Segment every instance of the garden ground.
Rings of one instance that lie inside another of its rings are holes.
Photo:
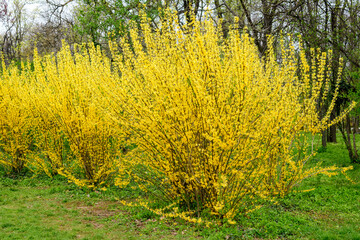
[[[51,179],[45,176],[39,176],[32,178],[28,176],[17,177],[5,176],[2,172],[0,179],[0,239],[129,239],[360,239],[360,165],[354,165],[354,169],[346,173],[355,183],[350,182],[344,175],[335,176],[330,178],[322,175],[307,179],[298,187],[297,191],[280,200],[277,205],[264,205],[261,209],[246,216],[236,218],[238,224],[207,228],[191,224],[175,219],[164,219],[142,208],[123,206],[119,201],[136,199],[139,193],[131,190],[131,188],[120,190],[115,188],[111,188],[104,192],[94,192],[81,190],[60,176]],[[322,160],[324,166],[349,166],[350,162],[345,147],[342,143],[328,145],[327,151],[322,151],[313,159],[311,164]],[[314,188],[316,189],[311,191],[301,191]]]

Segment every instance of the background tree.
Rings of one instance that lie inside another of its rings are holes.
[[[293,32],[301,35],[306,48],[310,50],[312,48],[319,48],[323,51],[331,50],[333,54],[332,69],[332,88],[334,88],[334,83],[337,79],[340,68],[343,68],[341,78],[341,89],[342,95],[338,100],[336,105],[331,115],[331,119],[335,119],[342,108],[347,106],[357,93],[358,83],[359,79],[353,74],[360,67],[359,42],[359,36],[360,32],[359,23],[360,9],[359,7],[360,1],[351,1],[347,0],[343,1],[337,0],[332,1],[324,0],[320,1],[306,0],[296,10],[291,12],[289,19],[293,28]],[[351,123],[358,118],[354,112],[351,118],[349,115],[342,123],[337,125],[342,133],[342,135],[349,153],[350,158],[354,161],[359,158],[357,152],[355,142],[351,140],[356,132],[358,127],[351,128]],[[326,147],[326,141],[336,142],[336,126],[332,126],[328,131],[323,131],[322,138],[322,145]],[[343,66],[339,66],[340,57],[344,59]],[[322,108],[327,108],[325,104]],[[321,115],[325,111],[320,111]]]
[[[75,43],[83,43],[86,39],[75,31],[75,14],[76,10],[75,6],[75,2],[71,0],[63,3],[46,0],[47,7],[42,10],[39,14],[41,18],[41,21],[37,22],[29,33],[29,38],[31,42],[36,43],[36,47],[40,55],[44,54],[55,53],[59,51],[62,46],[63,39],[67,44],[72,46]],[[34,49],[35,45],[33,44],[30,50],[32,52]]]
[[[26,37],[32,26],[32,22],[31,16],[29,16],[26,10],[26,2],[21,0],[7,1],[3,0],[2,4],[2,8],[0,22],[3,27],[3,31],[2,38],[0,42],[1,51],[4,56],[4,59],[8,62],[14,60],[20,62],[25,57],[22,53],[22,49],[25,44],[24,39],[25,41]]]
[[[268,48],[268,35],[279,36],[282,30],[290,27],[289,16],[292,12],[296,11],[303,3],[303,1],[275,0],[239,0],[235,1],[231,0],[224,0],[221,2],[215,4],[221,11],[231,13],[229,17],[233,18],[235,16],[239,18],[239,27],[242,31],[243,27],[247,27],[249,32],[254,39],[256,45],[260,53],[264,54]]]

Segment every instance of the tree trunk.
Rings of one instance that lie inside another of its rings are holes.
[[[325,148],[327,147],[327,130],[323,130],[322,133],[322,147]]]
[[[348,151],[349,156],[351,163],[360,163],[360,159],[357,150],[357,148],[355,140],[355,135],[351,130],[351,124],[350,117],[348,114],[345,119],[338,125],[345,143],[346,147]]]
[[[353,132],[354,134],[358,134],[359,132],[359,116],[355,116],[357,117],[354,117],[353,122]]]
[[[331,126],[328,131],[327,141],[330,142],[335,143],[337,142],[336,135],[336,131],[337,129],[335,124]],[[333,121],[336,117],[336,111],[335,106],[330,116],[330,121]]]

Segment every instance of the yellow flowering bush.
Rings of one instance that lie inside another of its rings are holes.
[[[122,167],[120,158],[121,153],[122,139],[120,128],[115,125],[113,121],[106,121],[106,114],[100,106],[102,100],[97,98],[96,87],[112,75],[108,59],[102,56],[101,52],[92,47],[87,49],[83,46],[78,46],[73,57],[69,47],[65,46],[56,56],[40,59],[35,56],[34,84],[37,90],[33,97],[36,110],[43,118],[40,124],[44,130],[43,147],[52,163],[56,164],[55,168],[59,174],[63,175],[78,185],[90,187],[98,187],[106,183],[117,175],[117,169]],[[67,151],[67,158],[63,158],[64,151]]]
[[[0,107],[1,115],[0,119],[2,135],[0,140],[2,157],[0,163],[20,170],[26,161],[30,169],[37,171],[43,171],[50,176],[57,173],[65,176],[71,181],[78,185],[93,188],[101,188],[124,172],[121,159],[123,143],[121,130],[114,121],[108,121],[107,114],[102,105],[106,100],[100,99],[101,94],[95,93],[99,90],[98,86],[112,76],[109,59],[103,56],[100,50],[89,46],[78,46],[72,53],[67,45],[60,52],[52,56],[39,57],[35,51],[33,63],[20,68],[2,65],[4,70],[1,76],[1,103]],[[33,143],[38,149],[30,155],[28,148]],[[5,153],[11,157],[6,157]]]
[[[9,71],[3,71],[0,81],[0,164],[6,168],[7,172],[18,173],[28,164],[27,157],[35,146],[37,132],[34,126],[34,122],[31,113],[30,105],[25,96],[28,95],[28,91],[25,78],[19,78],[19,72],[17,68],[13,68]],[[6,70],[4,62],[2,68]]]
[[[260,58],[253,40],[245,33],[241,34],[235,29],[230,31],[227,40],[222,37],[221,30],[208,20],[201,23],[194,19],[189,25],[181,29],[173,14],[168,13],[161,23],[161,27],[153,32],[145,15],[142,19],[141,29],[133,28],[128,41],[123,39],[120,45],[112,44],[115,71],[121,72],[121,78],[103,85],[107,95],[112,98],[110,104],[115,110],[114,117],[131,132],[134,141],[138,147],[132,154],[133,177],[142,189],[161,196],[169,201],[172,207],[176,201],[181,208],[178,216],[199,216],[204,210],[234,223],[233,218],[237,213],[250,211],[256,208],[257,200],[285,194],[304,178],[315,174],[332,172],[338,168],[323,169],[319,166],[312,169],[305,169],[306,160],[312,155],[308,151],[309,146],[305,133],[309,132],[315,134],[337,121],[329,122],[329,114],[333,107],[337,91],[325,117],[319,120],[317,108],[327,94],[329,72],[327,65],[328,58],[326,53],[313,54],[314,60],[309,64],[302,53],[298,64],[294,47],[283,49],[281,64],[277,60],[274,53],[270,48],[266,58]]]

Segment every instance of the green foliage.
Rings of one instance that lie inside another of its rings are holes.
[[[159,8],[162,4],[159,2],[150,3],[143,0],[116,0],[112,1],[86,0],[82,0],[76,16],[77,22],[75,28],[81,36],[89,36],[94,45],[105,44],[109,38],[113,40],[128,34],[131,20],[140,24],[139,12],[141,8],[145,9],[147,16],[154,20],[159,16]]]

